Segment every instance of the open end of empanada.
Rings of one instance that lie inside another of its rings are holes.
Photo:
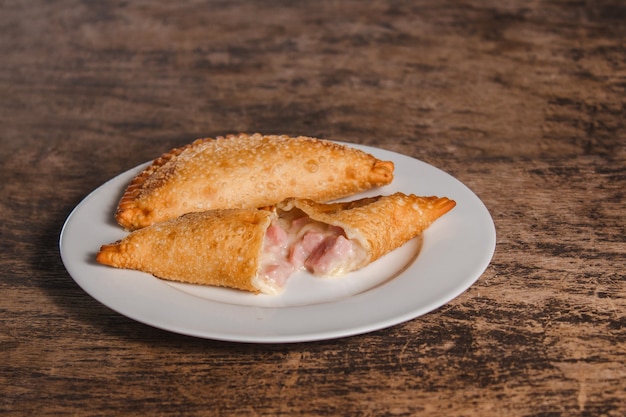
[[[262,293],[276,294],[281,292],[290,276],[295,272],[301,270],[306,270],[315,275],[324,277],[339,276],[354,270],[367,263],[367,252],[358,241],[349,239],[342,228],[313,220],[298,208],[278,214],[280,215],[272,221],[266,232],[258,275],[255,279],[254,284]]]

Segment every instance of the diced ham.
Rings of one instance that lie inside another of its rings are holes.
[[[266,230],[265,241],[265,245],[276,246],[280,246],[285,247],[288,243],[288,235],[286,231],[281,227],[277,224],[273,224]]]
[[[313,252],[325,239],[328,233],[318,232],[308,232],[303,236],[302,240],[302,244],[304,248],[309,254]]]
[[[286,254],[288,250],[289,242],[289,236],[285,230],[277,223],[272,223],[268,228],[265,235],[263,259],[259,275],[262,279],[273,287],[283,287],[286,281],[293,271],[293,266],[286,258]]]
[[[307,259],[324,240],[326,235],[321,232],[310,231],[304,234],[301,240],[294,243],[290,252],[290,261],[296,269],[303,267]]]
[[[305,262],[305,267],[314,273],[320,275],[331,275],[337,273],[337,269],[341,267],[351,256],[352,252],[352,243],[342,235],[332,235],[327,237],[323,241],[308,258]]]
[[[289,262],[297,268],[303,266],[309,254],[305,249],[302,242],[296,242],[293,246],[290,252],[289,257]]]

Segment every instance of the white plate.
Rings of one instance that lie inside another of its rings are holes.
[[[388,327],[418,317],[443,305],[459,295],[472,285],[486,269],[495,249],[495,228],[488,210],[475,194],[452,176],[419,160],[385,150],[350,144],[383,160],[392,160],[395,164],[395,178],[390,185],[363,194],[357,197],[397,192],[444,196],[456,200],[457,206],[433,224],[423,235],[361,270],[340,278],[320,279],[303,272],[291,277],[284,292],[281,296],[256,295],[234,290],[181,284],[164,281],[145,273],[111,268],[95,263],[95,255],[101,245],[118,240],[127,234],[113,221],[113,214],[120,196],[131,179],[148,164],[143,164],[112,179],[88,195],[69,215],[60,236],[61,257],[70,275],[87,293],[108,307],[134,320],[159,328],[186,335],[228,341],[267,343],[301,342],[328,339],[360,334]]]

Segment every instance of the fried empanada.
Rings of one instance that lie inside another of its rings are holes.
[[[257,208],[273,205],[289,197],[305,198],[323,202],[345,197],[373,188],[389,184],[393,178],[394,164],[390,161],[382,161],[363,151],[329,141],[306,137],[270,136],[241,134],[224,137],[200,139],[187,146],[174,149],[159,158],[131,181],[119,203],[115,217],[118,223],[127,230],[134,230],[187,213],[218,209]]]
[[[198,212],[136,230],[120,241],[109,245],[103,245],[97,255],[97,262],[116,267],[144,271],[163,279],[189,283],[227,287],[259,293],[276,294],[281,292],[288,277],[296,270],[305,269],[319,276],[336,276],[362,268],[420,234],[436,220],[454,207],[456,202],[445,197],[422,197],[397,193],[392,195],[367,198],[349,202],[324,204],[305,199],[287,199],[271,209],[235,209]]]

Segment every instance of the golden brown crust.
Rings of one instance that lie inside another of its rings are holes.
[[[274,215],[270,210],[219,210],[188,214],[176,219],[156,224],[133,232],[120,241],[113,244],[102,246],[96,258],[99,263],[119,268],[133,269],[150,273],[160,278],[189,283],[233,288],[255,292],[260,291],[252,282],[258,271],[265,233]]]
[[[362,151],[328,141],[306,137],[271,136],[239,134],[225,137],[199,139],[191,144],[164,154],[132,181],[121,199],[116,214],[116,221],[129,231],[190,212],[230,208],[253,208],[273,205],[289,197],[307,198],[317,201],[327,201],[352,195],[371,188],[389,184],[393,178],[393,162],[380,160]]]
[[[355,269],[365,266],[420,234],[436,220],[455,206],[455,202],[444,197],[422,197],[397,193],[392,195],[368,198],[347,202],[324,204],[302,199],[288,199],[278,204],[276,209],[244,209],[216,210],[186,214],[176,219],[155,224],[132,232],[119,242],[102,246],[96,258],[99,263],[119,268],[133,269],[151,273],[159,278],[195,284],[221,286],[255,292],[280,292],[262,287],[256,279],[261,263],[265,234],[273,219],[280,216],[303,212],[313,220],[342,228],[349,239],[358,241],[367,254]]]
[[[359,241],[369,255],[359,267],[363,267],[419,235],[436,220],[456,206],[456,202],[445,197],[424,197],[396,193],[388,196],[380,196],[339,203],[323,204],[308,200],[289,199],[277,205],[278,211],[287,211],[298,208],[314,220],[340,227],[344,230],[348,238]]]

